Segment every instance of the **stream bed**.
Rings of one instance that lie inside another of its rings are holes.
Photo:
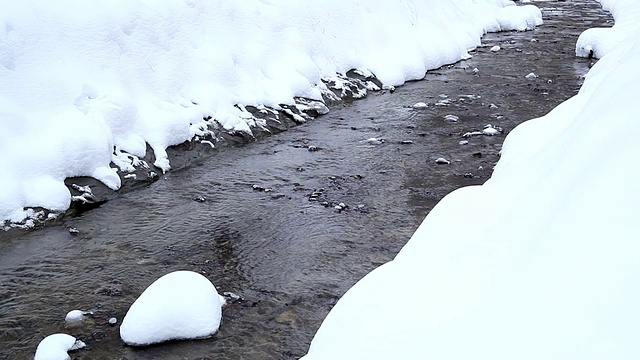
[[[423,81],[409,83],[391,92],[371,93],[367,98],[331,108],[331,112],[303,125],[245,146],[232,147],[162,176],[157,182],[119,195],[96,209],[65,219],[58,224],[23,233],[0,233],[0,359],[31,359],[40,340],[51,333],[66,332],[86,342],[87,348],[72,353],[72,359],[295,359],[304,355],[323,318],[344,292],[368,272],[393,258],[439,200],[458,187],[483,184],[490,176],[506,135],[519,123],[543,115],[577,92],[593,60],[574,57],[574,48],[578,35],[587,28],[612,25],[612,20],[595,1],[534,1],[542,9],[545,24],[534,31],[487,34],[471,59],[429,72]],[[174,270],[193,270],[210,278],[220,293],[230,291],[242,297],[224,308],[222,329],[210,340],[172,342],[145,348],[123,346],[117,326],[108,325],[108,319],[115,316],[120,322],[135,299],[157,278]],[[91,310],[94,315],[80,328],[65,328],[64,315],[72,309]],[[482,131],[490,123],[497,135],[463,135]],[[402,293],[388,296],[402,307]],[[413,108],[418,101],[428,104],[426,108]],[[496,44],[502,48],[496,52],[489,51]],[[437,164],[439,157],[450,163]]]

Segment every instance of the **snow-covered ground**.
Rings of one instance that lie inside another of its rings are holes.
[[[637,189],[640,122],[637,97],[640,92],[640,1],[602,0],[604,7],[613,13],[617,25],[611,30],[587,31],[576,47],[577,55],[588,56],[590,51],[603,58],[591,69],[579,94],[560,105],[546,116],[523,123],[507,136],[501,157],[491,179],[481,186],[463,188],[448,195],[432,211],[395,259],[373,271],[351,288],[330,312],[317,333],[304,360],[335,359],[631,359],[639,358],[640,288],[640,241],[640,193]]]
[[[516,6],[508,0],[329,0],[317,1],[255,0],[233,1],[171,0],[159,2],[140,0],[122,2],[69,0],[59,1],[14,1],[3,5],[0,15],[0,222],[7,220],[29,226],[39,214],[30,209],[41,207],[57,212],[69,208],[71,195],[62,180],[75,176],[92,176],[114,190],[120,188],[122,176],[145,155],[148,144],[154,152],[156,166],[165,171],[171,169],[165,148],[199,136],[206,136],[213,127],[248,133],[259,124],[246,110],[245,105],[261,105],[276,108],[281,104],[292,104],[295,96],[320,100],[328,82],[351,69],[374,73],[386,86],[424,77],[425,71],[468,57],[467,50],[478,45],[484,32],[530,28],[541,22],[539,10],[532,6]]]

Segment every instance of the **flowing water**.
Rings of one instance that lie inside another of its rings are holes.
[[[307,124],[251,144],[222,151],[179,171],[171,172],[149,186],[124,193],[96,209],[33,232],[0,234],[0,359],[30,359],[42,337],[64,331],[85,341],[88,348],[72,353],[72,359],[285,359],[302,357],[321,322],[338,298],[363,275],[394,257],[434,205],[449,192],[462,186],[481,184],[489,178],[506,134],[522,121],[542,115],[576,93],[592,61],[573,57],[573,50],[578,34],[586,28],[613,24],[594,1],[535,1],[543,10],[546,24],[533,32],[488,34],[472,59],[429,73],[424,81],[410,83],[391,93],[372,94],[366,99],[346,104]],[[106,323],[113,316],[120,321],[139,294],[158,277],[176,269],[201,272],[214,283],[220,292],[231,291],[243,297],[225,308],[222,329],[211,339],[175,342],[139,349],[122,345],[117,328]],[[64,315],[72,309],[93,310],[94,316],[81,328],[65,328]],[[482,129],[488,123],[503,129],[504,135],[462,137],[464,133]],[[414,109],[410,106],[420,101],[430,104],[427,109]],[[389,294],[390,300],[402,303],[401,294]],[[451,164],[436,164],[436,158],[445,157]],[[503,47],[498,53],[489,52],[493,44]],[[444,120],[447,114],[459,117],[456,122]],[[539,76],[533,80],[524,78],[531,71]],[[78,228],[80,234],[70,234],[68,227]],[[334,207],[342,202],[348,207],[340,211]]]

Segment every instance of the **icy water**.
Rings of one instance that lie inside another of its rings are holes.
[[[0,359],[30,359],[42,337],[57,332],[66,332],[86,341],[88,348],[72,353],[72,359],[288,359],[302,356],[325,315],[345,291],[370,270],[391,259],[408,240],[430,209],[447,193],[462,186],[480,184],[488,179],[506,134],[524,120],[540,116],[576,93],[591,61],[574,58],[573,49],[579,32],[591,26],[611,26],[611,21],[593,1],[534,2],[543,9],[546,24],[533,32],[489,34],[472,59],[445,69],[430,72],[425,81],[410,83],[394,92],[370,95],[367,99],[347,104],[312,122],[247,146],[225,150],[178,172],[169,173],[156,183],[121,195],[100,207],[57,225],[19,235],[0,234]],[[244,299],[226,306],[221,331],[211,339],[169,343],[142,349],[125,347],[119,339],[118,328],[107,325],[108,318],[122,319],[131,303],[154,280],[170,271],[186,269],[201,272],[222,291],[232,291]],[[95,316],[82,328],[65,328],[64,315],[73,309],[92,310]],[[504,135],[463,137],[464,133],[481,129],[487,124],[503,128]],[[389,301],[402,307],[402,294],[389,294]],[[429,103],[428,109],[414,110],[410,106],[419,101]],[[446,166],[435,163],[440,156],[452,162]],[[457,122],[445,121],[446,114],[458,116]],[[488,50],[495,44],[503,48],[495,54]],[[81,233],[72,236],[67,227],[77,228]],[[341,202],[348,206],[342,211],[333,208]],[[535,79],[524,78],[531,71],[539,76]],[[384,139],[381,143],[364,141],[371,138]]]

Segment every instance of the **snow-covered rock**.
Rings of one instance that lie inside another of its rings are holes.
[[[134,346],[143,346],[170,340],[207,338],[213,335],[219,328],[222,317],[222,306],[225,300],[218,293],[213,284],[205,277],[197,273],[189,271],[176,271],[163,276],[150,285],[131,306],[123,320],[120,327],[120,336],[126,344]]]
[[[418,102],[411,106],[415,109],[424,109],[428,107],[428,105],[426,103],[422,102]]]
[[[85,315],[91,313],[79,310],[72,310],[67,313],[65,317],[65,322],[69,325],[76,325],[80,323],[85,319]]]
[[[71,359],[67,352],[83,348],[86,346],[83,342],[68,334],[59,333],[57,334],[49,335],[39,343],[33,360],[69,360]]]

